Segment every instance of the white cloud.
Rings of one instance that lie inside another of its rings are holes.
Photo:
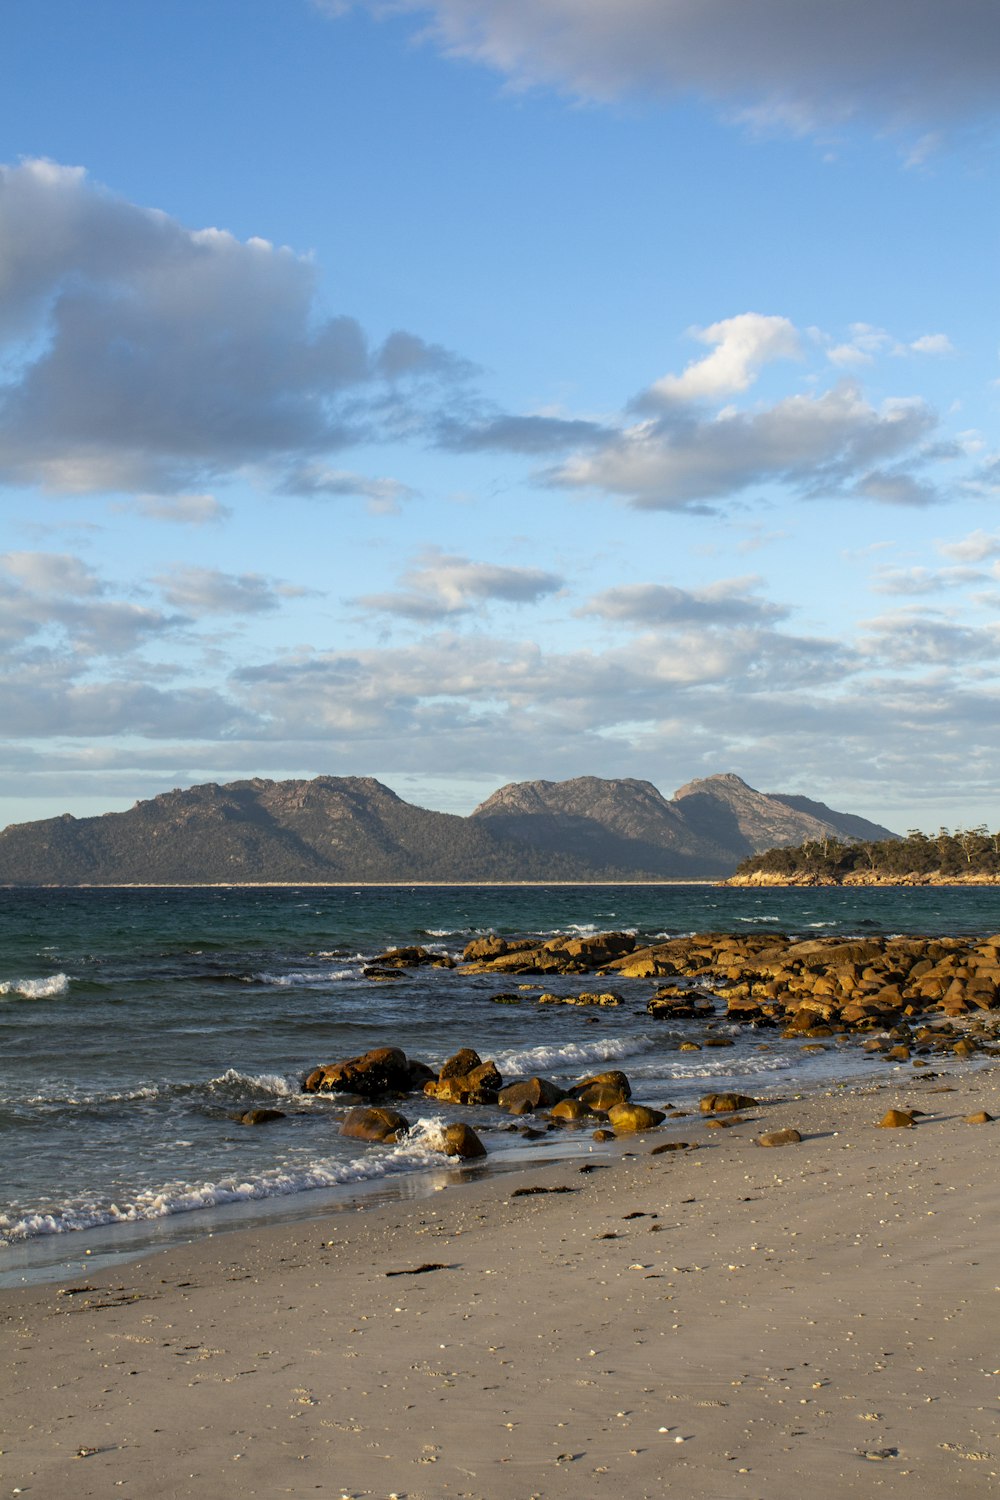
[[[910,158],[921,161],[939,125],[996,118],[1000,47],[995,0],[860,0],[648,0],[397,0],[390,6],[367,0],[372,11],[410,11],[426,22],[426,34],[448,55],[475,60],[500,72],[518,86],[550,86],[588,99],[607,100],[629,93],[665,96],[703,95],[762,124],[800,133],[859,116],[920,132]],[[346,4],[320,0],[332,14],[343,14]]]
[[[778,359],[798,358],[801,352],[799,334],[788,318],[750,313],[744,313],[693,331],[696,338],[704,344],[715,346],[712,353],[688,365],[680,376],[667,375],[654,383],[647,395],[669,402],[702,400],[744,391],[754,382],[760,366]]]
[[[303,461],[376,431],[398,431],[414,423],[429,390],[465,369],[443,350],[399,330],[374,349],[353,317],[323,317],[317,301],[317,272],[310,261],[258,238],[243,242],[219,229],[189,230],[162,212],[140,208],[91,183],[82,171],[44,161],[0,168],[0,351],[10,373],[0,392],[0,481],[71,493],[108,490],[137,492],[148,513],[151,495],[180,497],[170,519],[212,518],[212,506],[191,499],[203,481],[254,465],[274,468]]]
[[[609,621],[648,626],[672,626],[692,624],[723,627],[738,624],[768,624],[787,616],[787,609],[761,597],[755,592],[762,580],[754,576],[718,581],[701,589],[687,590],[676,586],[650,583],[625,585],[607,589],[596,595],[576,613],[582,616],[593,615]]]
[[[143,644],[190,624],[185,616],[171,615],[126,601],[106,599],[107,585],[81,560],[66,554],[17,552],[0,555],[0,638],[7,653],[5,669],[14,675],[26,664],[69,659],[84,667],[93,657],[123,656],[139,650]]]
[[[917,479],[907,484],[906,474],[884,474],[878,466],[885,460],[912,453],[935,425],[934,413],[920,400],[886,401],[877,409],[866,401],[856,383],[844,381],[823,395],[795,395],[756,411],[741,412],[726,408],[707,420],[681,415],[646,421],[624,430],[597,452],[577,455],[547,473],[550,484],[573,488],[590,487],[621,495],[639,509],[679,509],[724,500],[754,485],[777,482],[809,497],[855,494],[902,503],[925,503]]]
[[[282,598],[303,594],[304,590],[277,583],[256,573],[232,574],[203,567],[178,565],[166,574],[153,578],[168,603],[196,617],[206,614],[226,614],[249,615],[278,609]]]
[[[943,333],[935,333],[921,336],[911,342],[909,348],[916,353],[937,356],[950,356],[955,354],[955,348],[948,336]]]
[[[937,541],[937,549],[942,555],[960,562],[979,562],[996,557],[1000,557],[1000,532],[991,533],[982,529],[978,529],[953,542]]]
[[[470,612],[492,602],[534,604],[544,597],[556,593],[564,584],[559,576],[542,570],[476,562],[461,556],[448,554],[436,548],[428,548],[419,557],[416,565],[405,572],[399,581],[405,586],[400,590],[361,597],[352,602],[367,610],[418,620],[437,620]]]

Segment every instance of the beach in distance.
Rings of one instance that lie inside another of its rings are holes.
[[[798,1500],[807,1482],[826,1495],[992,1494],[998,1479],[997,1275],[992,1245],[998,1210],[1000,915],[992,889],[752,889],[682,886],[10,891],[0,913],[0,1040],[6,1060],[0,1094],[0,1473],[10,1493],[156,1497],[326,1494],[382,1500],[561,1500],[585,1494]],[[356,1099],[325,1087],[326,1067],[381,1047],[399,1050],[418,1069],[392,1098]],[[448,1065],[467,1048],[492,1064],[503,1085],[536,1075],[551,1081],[564,1122],[541,1106],[522,1116]],[[397,1107],[408,1129],[380,1144],[343,1136],[347,1113],[358,1101]],[[631,1130],[582,1081],[626,1077],[632,1105],[654,1112]],[[488,1154],[463,1163],[442,1155],[443,1130],[467,1122]]]

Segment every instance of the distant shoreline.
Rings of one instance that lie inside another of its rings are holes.
[[[590,881],[549,880],[521,881],[428,881],[414,880],[392,881],[293,881],[143,882],[43,883],[37,882],[5,883],[0,886],[2,890],[126,890],[301,889],[427,889],[486,888],[509,889],[532,888],[588,888],[621,887],[638,888],[694,886],[723,887],[732,882],[723,879],[707,878],[703,879],[672,879],[641,881],[618,880]]]

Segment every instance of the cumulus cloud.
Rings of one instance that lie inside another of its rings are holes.
[[[883,470],[884,461],[914,452],[936,424],[935,414],[920,400],[888,400],[877,408],[868,403],[856,382],[845,381],[821,395],[794,395],[765,408],[745,412],[726,407],[707,419],[682,412],[628,426],[596,452],[576,455],[547,472],[548,483],[567,488],[596,488],[625,497],[637,509],[682,509],[722,500],[760,483],[779,482],[808,497],[854,494],[900,503],[925,503],[918,479]]]
[[[839,0],[835,5],[798,0],[590,0],[396,0],[389,10],[413,12],[424,23],[425,32],[447,55],[474,60],[500,72],[518,86],[550,86],[579,97],[604,101],[634,92],[656,96],[702,95],[759,123],[803,131],[860,117],[921,132],[912,156],[918,161],[943,125],[996,118],[1000,44],[994,0]],[[343,0],[316,0],[320,7],[338,15],[350,8]],[[379,0],[364,0],[370,10],[385,10]]]
[[[448,554],[436,548],[429,548],[420,555],[415,565],[401,576],[402,589],[374,595],[362,596],[352,602],[369,611],[389,614],[420,621],[431,621],[469,613],[489,603],[534,604],[562,588],[563,580],[557,575],[543,570],[477,562],[461,556]]]
[[[9,372],[0,392],[0,480],[63,492],[125,489],[145,496],[197,494],[199,481],[254,465],[277,466],[304,460],[377,431],[398,430],[413,421],[424,391],[465,371],[447,351],[400,330],[373,348],[355,318],[320,314],[316,270],[309,260],[257,237],[244,242],[219,229],[190,230],[163,213],[139,207],[92,183],[81,170],[44,161],[0,168],[0,351]],[[188,518],[205,519],[211,508],[188,500]]]
[[[718,581],[701,589],[687,590],[676,586],[650,583],[627,585],[607,589],[596,595],[577,612],[582,616],[593,615],[612,622],[646,626],[670,626],[694,624],[721,626],[736,624],[768,624],[788,616],[787,609],[752,592],[762,582],[757,576]]]
[[[799,357],[801,348],[798,332],[788,318],[745,313],[693,331],[695,337],[703,343],[714,347],[712,353],[688,365],[680,376],[668,375],[655,382],[647,394],[647,398],[660,399],[668,402],[698,400],[745,391],[755,379],[760,367],[774,360]]]

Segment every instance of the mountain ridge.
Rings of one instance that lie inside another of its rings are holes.
[[[888,829],[806,798],[757,792],[732,772],[687,783],[668,801],[651,782],[629,778],[578,777],[568,780],[507,783],[465,817],[426,809],[407,802],[375,778],[322,776],[305,780],[245,779],[221,785],[212,782],[159,793],[126,811],[78,819],[69,814],[10,826],[0,832],[0,885],[61,885],[338,883],[589,882],[726,879],[747,855],[822,837],[894,838]]]

